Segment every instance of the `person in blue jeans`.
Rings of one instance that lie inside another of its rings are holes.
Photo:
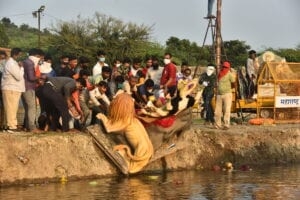
[[[212,11],[214,2],[216,1],[214,0],[208,0],[208,10],[207,17],[210,18],[208,17],[213,17]]]
[[[204,88],[202,95],[203,101],[203,106],[206,113],[205,118],[205,124],[208,125],[212,125],[214,122],[214,113],[213,108],[211,103],[212,99],[214,96],[214,90],[216,79],[215,71],[215,67],[213,65],[209,65],[206,70],[206,72],[202,73],[199,80],[199,84],[201,84],[205,87]]]

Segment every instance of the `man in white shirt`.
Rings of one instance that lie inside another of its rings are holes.
[[[97,53],[98,62],[96,64],[93,68],[92,73],[92,74],[94,77],[102,74],[102,67],[104,66],[108,66],[107,62],[106,64],[105,61],[105,57],[106,55],[104,51],[100,50]]]
[[[108,114],[108,108],[110,104],[110,101],[106,94],[106,93],[108,86],[107,82],[103,81],[100,81],[94,89],[89,92],[90,99],[92,103],[92,112],[91,125],[96,123],[96,119],[97,120],[96,116],[98,113],[102,113],[106,115]]]
[[[249,57],[248,57],[246,66],[248,82],[248,93],[247,98],[251,98],[254,94],[256,91],[257,75],[258,77],[259,65],[258,60],[256,56],[256,52],[254,50],[250,50],[249,53]]]
[[[21,48],[13,48],[11,51],[11,57],[7,61],[4,68],[2,78],[1,86],[3,98],[3,105],[4,105],[6,121],[8,129],[7,131],[11,133],[18,132],[20,131],[17,126],[18,122],[17,121],[17,113],[22,92],[26,91],[25,90],[24,71],[23,66],[19,64],[17,60],[21,55]]]

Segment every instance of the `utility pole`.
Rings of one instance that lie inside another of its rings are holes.
[[[221,70],[221,51],[222,45],[221,28],[221,12],[222,0],[217,0],[217,8],[216,25],[216,47],[215,45],[216,51],[216,58],[217,73],[218,75],[220,68]]]
[[[34,18],[38,18],[38,31],[39,29],[38,36],[38,46],[40,49],[40,40],[41,36],[40,25],[40,21],[41,13],[45,10],[45,6],[43,5],[37,10],[32,12],[32,14]]]

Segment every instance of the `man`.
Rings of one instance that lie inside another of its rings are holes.
[[[145,76],[143,74],[141,67],[141,59],[137,58],[134,58],[133,60],[133,64],[130,68],[130,72],[129,70],[128,75],[129,77],[133,76],[138,78],[138,82],[137,84],[139,85],[143,83],[144,82],[144,78]]]
[[[164,91],[165,97],[168,93],[172,98],[174,96],[177,88],[176,79],[176,67],[171,61],[172,57],[171,53],[165,53],[164,58],[164,63],[165,65],[163,70],[162,75],[160,82],[160,89],[163,89]]]
[[[247,72],[248,85],[247,98],[251,98],[254,94],[256,89],[256,85],[259,68],[259,65],[258,60],[256,57],[256,51],[252,50],[249,51],[249,56],[247,60],[246,68]]]
[[[203,106],[206,113],[205,118],[205,123],[206,125],[210,125],[214,123],[214,117],[213,108],[211,104],[212,99],[214,96],[214,90],[216,79],[216,75],[214,74],[215,70],[215,68],[212,64],[208,65],[205,73],[201,74],[199,81],[199,84],[201,84],[205,87],[204,88],[202,95],[203,101]]]
[[[71,119],[71,115],[69,113],[69,108],[73,107],[72,100],[72,94],[77,88],[81,88],[80,82],[76,82],[73,78],[65,77],[48,77],[45,79],[40,79],[42,86],[41,92],[41,96],[43,100],[47,106],[47,113],[52,117],[51,128],[52,131],[56,131],[60,127],[59,118],[62,117],[62,124],[61,128],[64,133],[70,130],[69,123]]]
[[[17,128],[17,113],[19,105],[20,98],[23,91],[24,93],[25,89],[24,76],[24,70],[22,66],[17,61],[18,59],[21,55],[21,49],[19,48],[13,48],[11,51],[11,56],[7,61],[4,68],[2,78],[2,84],[1,86],[3,98],[3,103],[5,112],[6,122],[8,129],[7,131],[11,133],[17,132],[21,131]]]
[[[21,97],[25,112],[24,120],[24,124],[23,125],[26,131],[33,132],[39,132],[39,131],[36,126],[35,122],[36,118],[36,98],[35,91],[38,78],[36,75],[36,70],[35,70],[38,66],[42,54],[43,54],[42,50],[34,48],[33,48],[29,50],[28,54],[29,54],[28,58],[23,61],[24,74],[25,86],[25,92],[23,92]]]
[[[145,61],[146,61],[146,65],[145,66],[142,70],[144,78],[145,77],[146,77],[148,71],[152,66],[153,62],[152,61],[152,57],[147,57]]]
[[[152,96],[153,96],[153,92],[154,84],[153,80],[149,79],[148,78],[145,82],[137,87],[137,96],[135,98],[136,102],[142,105],[146,105],[149,100],[149,97]]]
[[[222,69],[220,71],[218,75],[218,80],[217,95],[215,113],[215,128],[218,129],[222,129],[226,130],[229,129],[230,125],[230,118],[232,99],[232,86],[235,81],[233,74],[230,71],[230,64],[228,61],[224,61],[222,65]],[[221,119],[223,113],[224,125],[222,128],[222,124]]]
[[[108,108],[110,104],[110,101],[106,94],[108,87],[108,86],[107,82],[103,81],[100,81],[94,89],[89,92],[90,99],[92,103],[92,112],[91,125],[95,124],[97,120],[96,116],[98,113],[102,113],[106,115],[108,115]]]
[[[62,55],[60,58],[60,64],[55,68],[55,72],[57,76],[62,76],[61,73],[64,68],[68,67],[69,61],[69,56],[65,55]]]
[[[152,79],[154,82],[154,90],[153,92],[156,98],[159,98],[160,83],[161,75],[162,77],[163,67],[160,66],[157,57],[152,57],[152,66],[147,70],[146,79]]]
[[[78,64],[78,60],[76,56],[71,55],[70,57],[69,55],[69,61],[68,65],[61,70],[60,76],[69,77],[75,79],[79,78],[79,73],[75,73],[75,68]]]
[[[178,83],[178,80],[183,79],[184,75],[185,68],[186,70],[188,67],[188,63],[186,62],[182,62],[182,64],[179,72],[176,73],[176,79]]]
[[[128,76],[131,66],[131,59],[127,57],[126,56],[123,60],[122,64],[118,69],[118,73],[123,76],[124,80],[128,80]]]
[[[105,61],[105,57],[106,55],[104,51],[100,50],[97,53],[98,62],[96,64],[93,68],[92,73],[93,77],[95,77],[102,74],[102,69],[104,66],[108,66],[107,62],[106,64]]]

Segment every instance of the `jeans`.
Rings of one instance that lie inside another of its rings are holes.
[[[24,123],[24,127],[28,130],[34,130],[36,127],[35,121],[36,119],[36,100],[35,91],[33,90],[28,90],[24,92],[23,92],[21,97],[23,105],[25,112]]]
[[[215,1],[216,0],[208,0],[208,11],[207,15],[208,17],[213,15],[212,14],[213,5]]]
[[[206,114],[205,121],[214,123],[214,115],[213,108],[211,104],[211,101],[214,95],[212,94],[207,94],[209,95],[204,95],[203,98],[204,103],[203,103],[205,111],[206,111]]]

